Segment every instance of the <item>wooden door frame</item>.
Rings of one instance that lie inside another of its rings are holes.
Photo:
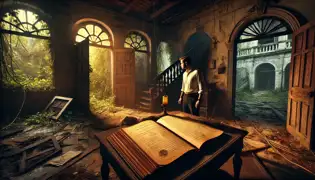
[[[226,44],[228,49],[228,53],[227,82],[227,94],[228,100],[227,104],[230,111],[229,117],[235,117],[235,109],[234,107],[235,105],[236,71],[237,45],[237,41],[240,35],[247,26],[252,22],[257,19],[275,17],[284,21],[287,22],[293,32],[299,29],[305,22],[304,18],[298,19],[294,14],[287,10],[282,8],[276,7],[270,7],[264,12],[259,11],[250,13],[239,21],[235,26],[230,35],[229,40]]]

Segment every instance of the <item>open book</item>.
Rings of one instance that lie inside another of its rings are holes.
[[[132,169],[142,178],[151,173],[159,167],[170,164],[171,163],[186,153],[197,149],[201,149],[206,142],[223,134],[223,131],[210,127],[204,124],[171,116],[163,116],[158,121],[146,120],[132,126],[123,128],[114,133],[107,138],[108,140],[130,167]]]

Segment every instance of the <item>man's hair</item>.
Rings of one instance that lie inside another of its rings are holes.
[[[186,62],[186,64],[190,65],[191,63],[191,58],[188,56],[183,56],[178,59],[181,61]]]

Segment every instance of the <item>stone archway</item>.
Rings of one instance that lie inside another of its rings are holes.
[[[275,67],[272,65],[268,63],[262,63],[264,64],[260,64],[255,70],[255,89],[258,90],[274,90],[275,88]]]
[[[257,19],[261,19],[265,17],[274,17],[282,20],[287,23],[290,28],[291,28],[292,32],[298,30],[305,21],[304,18],[298,19],[294,14],[287,10],[282,8],[276,7],[269,7],[264,13],[260,12],[254,12],[250,13],[238,22],[235,26],[230,35],[229,40],[227,44],[228,50],[228,61],[229,67],[228,65],[227,80],[227,86],[228,90],[227,92],[228,100],[228,105],[231,110],[229,115],[234,117],[235,108],[234,110],[235,104],[235,95],[236,91],[235,87],[236,81],[236,70],[237,42],[241,34],[248,25],[252,22]]]
[[[199,69],[203,72],[204,75],[206,75],[207,71],[208,58],[210,53],[211,39],[205,32],[196,32],[190,36],[186,42],[184,49],[184,54],[182,55],[190,56],[192,60],[192,66]]]

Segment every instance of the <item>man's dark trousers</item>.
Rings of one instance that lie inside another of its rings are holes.
[[[183,112],[191,114],[197,116],[199,116],[199,110],[200,104],[198,108],[195,107],[195,105],[198,99],[199,94],[197,93],[193,93],[189,94],[184,94],[183,99]]]

